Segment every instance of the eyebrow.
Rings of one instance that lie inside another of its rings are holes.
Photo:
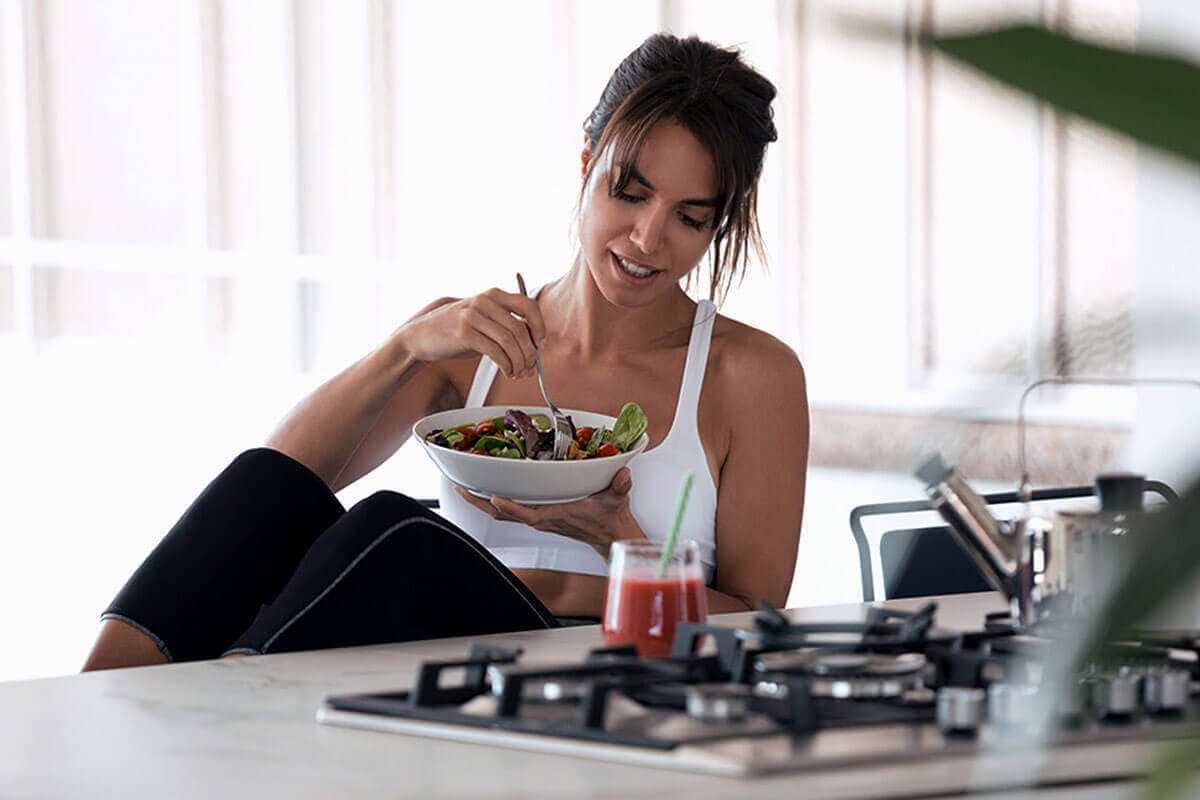
[[[682,200],[680,204],[711,208],[715,208],[718,205],[719,197],[711,198],[699,198]],[[628,167],[630,177],[651,191],[655,191],[655,187],[633,166]]]

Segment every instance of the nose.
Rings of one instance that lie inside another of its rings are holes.
[[[630,239],[644,254],[651,255],[658,251],[661,246],[670,212],[670,209],[663,204],[648,203],[643,205],[636,217]]]

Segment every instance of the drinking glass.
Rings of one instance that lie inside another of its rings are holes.
[[[663,552],[661,543],[645,542],[617,542],[611,548],[605,607],[602,622],[603,639],[608,646],[634,644],[640,657],[655,658],[669,655],[678,622],[705,622],[707,614],[704,578],[697,543],[691,540],[678,543],[670,558],[665,575],[659,576],[659,567]]]

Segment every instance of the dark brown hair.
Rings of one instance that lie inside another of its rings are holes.
[[[646,135],[660,120],[674,120],[695,136],[714,158],[718,176],[718,203],[712,224],[715,232],[709,255],[709,298],[722,301],[748,264],[750,246],[766,262],[757,216],[757,185],[767,144],[777,139],[771,103],[777,93],[773,84],[743,61],[739,50],[722,48],[692,36],[685,39],[662,33],[650,36],[621,62],[607,83],[599,101],[582,126],[593,152],[584,177],[581,199],[601,155],[609,148],[614,149],[608,181],[610,195],[624,190]]]

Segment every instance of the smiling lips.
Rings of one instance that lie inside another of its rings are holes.
[[[660,270],[642,265],[614,253],[614,257],[621,269],[629,276],[640,279],[647,279],[657,274]]]

